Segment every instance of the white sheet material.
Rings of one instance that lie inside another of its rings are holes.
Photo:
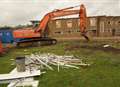
[[[38,87],[39,81],[35,80],[34,80],[33,76],[32,78],[28,78],[21,80],[17,80],[13,82],[12,82],[6,87],[12,87],[23,86],[27,86]]]
[[[31,71],[33,72],[28,71],[24,72],[20,72],[7,74],[0,74],[0,81],[8,80],[12,80],[16,79],[25,78],[29,77],[38,76],[41,74],[40,71],[41,70],[36,70],[38,71]]]

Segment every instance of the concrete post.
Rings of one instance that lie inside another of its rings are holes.
[[[25,57],[16,57],[16,63],[17,71],[20,72],[25,72]]]

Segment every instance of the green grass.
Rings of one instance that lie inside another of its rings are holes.
[[[38,79],[39,79],[39,87],[120,87],[120,82],[119,84],[120,78],[120,53],[116,52],[99,50],[97,48],[97,50],[85,48],[81,48],[80,46],[84,45],[93,47],[94,46],[100,45],[105,43],[106,44],[108,42],[101,42],[103,43],[97,42],[89,42],[89,43],[77,41],[72,42],[72,41],[70,42],[61,42],[56,45],[52,46],[35,47],[29,48],[24,48],[18,49],[20,48],[11,49],[7,54],[2,57],[0,57],[0,73],[6,73],[11,71],[15,66],[10,64],[14,62],[13,61],[9,60],[18,56],[24,56],[24,55],[38,52],[45,53],[54,53],[60,55],[66,54],[68,55],[72,54],[78,56],[83,59],[83,61],[91,64],[91,66],[84,68],[86,67],[80,67],[80,69],[71,69],[73,68],[65,69],[61,68],[59,73],[56,68],[57,67],[54,67],[54,71],[46,70],[46,74],[41,75]],[[111,44],[115,47],[118,48],[120,47],[120,44],[110,43]],[[74,48],[66,49],[72,46],[77,46],[75,45],[79,46],[78,48]],[[0,87],[6,87],[6,85],[0,85]],[[26,50],[28,51],[25,51]]]

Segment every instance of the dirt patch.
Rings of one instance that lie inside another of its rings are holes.
[[[99,50],[107,52],[111,52],[119,54],[120,53],[120,49],[109,46],[110,47],[103,47],[103,45],[94,46],[82,45],[83,46],[77,45],[73,45],[75,46],[67,46],[65,49],[65,51],[69,51],[76,50],[82,48],[93,50]]]
[[[98,46],[81,46],[81,48],[83,48],[95,50],[101,50],[107,52],[109,52],[120,53],[120,49],[115,48],[110,46],[108,47],[103,47],[103,45],[101,46],[102,45]]]
[[[67,46],[65,47],[65,51],[69,51],[74,50],[81,48],[79,45],[74,45],[76,46]]]

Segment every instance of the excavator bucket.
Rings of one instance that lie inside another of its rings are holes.
[[[81,33],[82,36],[88,41],[89,41],[89,37],[85,34],[87,33]]]
[[[86,35],[87,31],[86,32],[87,22],[87,18],[86,9],[84,5],[82,4],[81,3],[79,16],[80,20],[80,27],[81,35],[88,41],[89,41],[89,37]]]

